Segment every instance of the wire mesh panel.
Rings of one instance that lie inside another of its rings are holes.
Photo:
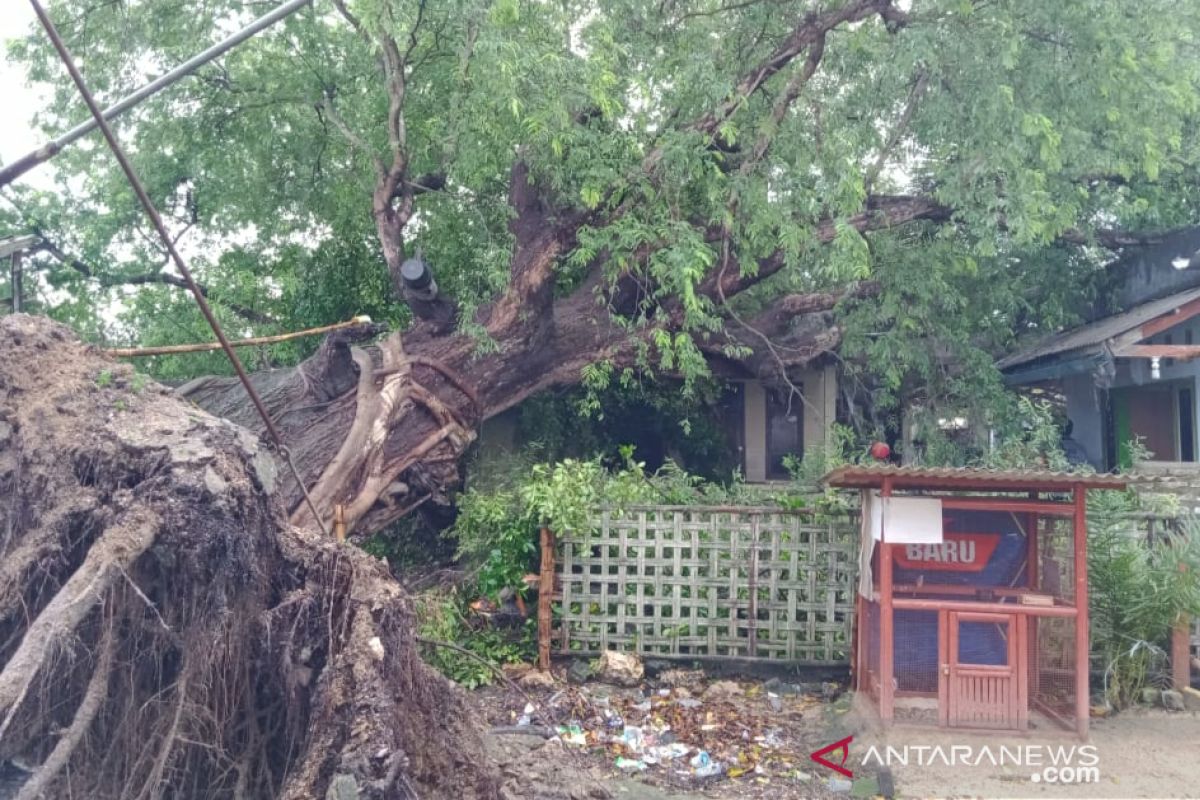
[[[645,507],[601,511],[591,532],[564,536],[560,546],[559,577],[561,587],[559,651],[583,655],[610,649],[631,650],[642,654],[707,658],[780,659],[818,664],[846,663],[853,614],[857,525],[848,517],[817,517],[809,513],[751,508],[680,507]]]
[[[1074,600],[1074,528],[1072,520],[1064,518],[1052,518],[1044,517],[1039,520],[1038,539],[1037,590],[1059,600],[1072,604]]]
[[[1030,702],[1035,716],[1039,713],[1065,728],[1074,729],[1076,722],[1076,661],[1075,641],[1076,619],[1060,617],[1040,617],[1030,619],[1031,633],[1030,638],[1034,645],[1031,661],[1032,667],[1029,678]]]

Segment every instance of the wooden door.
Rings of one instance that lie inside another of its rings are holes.
[[[952,727],[1003,729],[1024,729],[1027,723],[1026,670],[1021,641],[1023,616],[1013,614],[962,612],[945,612],[939,697],[942,707],[940,715],[942,723]]]

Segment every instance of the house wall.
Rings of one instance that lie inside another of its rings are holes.
[[[1200,257],[1195,258],[1190,266],[1181,270],[1173,268],[1172,261],[1177,258],[1192,258],[1200,249],[1200,228],[1189,228],[1167,236],[1159,243],[1133,249],[1109,272],[1120,285],[1117,301],[1120,308],[1126,308],[1200,285]]]
[[[836,420],[837,374],[835,366],[807,370],[792,379],[801,386],[804,397],[803,408],[803,442],[805,453],[822,452],[831,440],[831,426]],[[767,480],[767,433],[766,391],[761,381],[744,381],[744,457],[745,477],[748,482],[762,482]]]
[[[1090,464],[1098,470],[1105,470],[1105,422],[1101,391],[1095,387],[1091,374],[1078,374],[1063,379],[1062,388],[1066,398],[1066,414],[1073,424],[1072,438],[1082,446],[1086,453]]]
[[[762,482],[766,480],[767,457],[766,452],[766,394],[763,384],[758,381],[748,381],[743,384],[744,435],[744,453],[745,477],[748,482]]]
[[[832,365],[801,372],[792,378],[802,389],[805,400],[801,403],[803,418],[803,445],[805,453],[821,453],[831,441],[831,426],[836,421],[837,371]],[[755,380],[740,382],[742,391],[741,415],[744,473],[748,482],[763,482],[767,480],[767,392],[762,382]],[[521,445],[518,433],[519,411],[511,409],[485,421],[480,429],[478,452],[471,471],[481,474],[511,466],[507,457],[518,451]]]

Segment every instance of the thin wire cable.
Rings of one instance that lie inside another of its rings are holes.
[[[201,311],[215,335],[262,420],[273,443],[290,468],[317,523],[326,537],[330,535],[292,459],[291,455],[262,400],[253,386],[248,375],[177,249],[148,193],[87,86],[72,57],[47,13],[38,0],[30,0],[33,9],[64,64],[147,215],[161,239],[171,259],[191,291]]]

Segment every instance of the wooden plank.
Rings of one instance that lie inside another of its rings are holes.
[[[1073,513],[1072,504],[1042,500],[1011,499],[999,497],[976,497],[936,496],[932,499],[940,499],[944,509],[964,510],[997,511],[1011,513],[1039,513],[1044,515],[1070,517]]]
[[[1029,642],[1028,633],[1028,620],[1025,614],[1016,614],[1015,618],[1016,630],[1011,632],[1015,645],[1013,657],[1013,662],[1016,668],[1017,685],[1014,707],[1017,730],[1024,730],[1028,729],[1029,693],[1029,679],[1030,661],[1026,652],[1026,648]]]
[[[1186,361],[1200,356],[1200,345],[1153,345],[1134,344],[1123,347],[1120,351],[1114,353],[1115,356],[1125,358],[1173,358]]]
[[[1190,629],[1190,620],[1185,614],[1180,621],[1174,626],[1172,633],[1172,653],[1171,657],[1172,675],[1172,684],[1174,689],[1180,691],[1191,686],[1191,664],[1189,635]]]
[[[888,542],[885,519],[885,528],[880,546],[880,714],[884,723],[890,723],[894,717],[894,695],[895,681],[894,658],[893,577],[893,546]],[[892,493],[891,477],[884,479],[881,494],[884,498],[890,497]]]
[[[1089,697],[1089,648],[1088,593],[1086,549],[1087,536],[1086,515],[1086,489],[1076,489],[1074,496],[1075,511],[1073,528],[1074,550],[1074,572],[1075,590],[1073,598],[1077,612],[1075,623],[1075,666],[1076,672],[1075,693],[1076,730],[1081,739],[1086,739],[1090,720]]]
[[[1058,605],[1054,606],[1032,606],[964,600],[960,601],[954,600],[896,597],[893,602],[893,608],[898,609],[933,611],[943,609],[962,612],[981,611],[1005,614],[1012,613],[1020,613],[1032,616],[1073,618],[1077,616],[1078,610],[1073,606]]]
[[[1140,326],[1140,334],[1142,339],[1148,338],[1171,328],[1200,314],[1200,298],[1196,298]]]
[[[959,634],[957,612],[947,611],[947,631],[946,670],[948,689],[948,693],[946,705],[946,726],[955,726],[960,720],[963,687],[957,674],[955,668],[959,646],[958,638]]]
[[[938,705],[939,725],[943,727],[949,727],[950,698],[951,694],[950,685],[949,648],[949,626],[952,613],[945,610],[938,610],[938,656],[937,660],[938,668]]]

